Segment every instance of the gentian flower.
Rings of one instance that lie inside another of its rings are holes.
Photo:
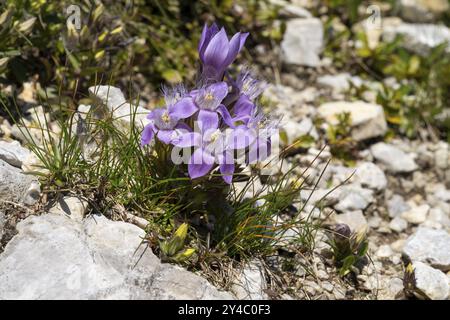
[[[229,132],[224,132],[219,129],[209,128],[204,131],[200,128],[200,132],[187,132],[179,136],[172,142],[175,146],[184,148],[189,147],[197,147],[190,158],[188,165],[188,172],[191,179],[202,177],[211,171],[215,163],[219,163],[219,169],[225,182],[230,185],[235,168],[232,155],[232,151],[229,146],[228,139]]]
[[[227,109],[222,103],[223,99],[228,95],[228,85],[224,82],[218,82],[191,93],[194,106],[199,111],[197,120],[202,131],[204,132],[208,129],[217,129],[219,125],[219,119],[218,114],[227,119],[231,118]]]
[[[146,145],[152,140],[155,134],[163,143],[168,144],[183,130],[190,130],[188,126],[180,122],[181,119],[185,119],[194,114],[197,110],[196,106],[193,104],[192,99],[187,96],[186,95],[185,91],[181,86],[165,92],[166,108],[158,108],[149,113],[147,117],[151,121],[143,130],[141,141],[141,145]]]
[[[249,33],[237,33],[229,40],[226,32],[224,28],[219,30],[216,24],[213,24],[210,28],[205,24],[198,47],[199,56],[202,62],[203,68],[203,77],[206,81],[210,80],[217,81],[221,81],[226,69],[235,59],[242,48]]]

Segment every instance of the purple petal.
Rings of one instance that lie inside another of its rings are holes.
[[[270,139],[263,138],[258,138],[251,146],[250,144],[248,155],[248,163],[252,164],[258,161],[262,161],[266,159],[270,156],[271,148],[271,146]]]
[[[218,33],[214,35],[208,44],[206,49],[204,53],[204,64],[211,66],[218,70],[221,68],[227,56],[229,49],[229,43],[226,32],[223,27]]]
[[[226,82],[220,82],[211,85],[206,88],[205,91],[211,93],[219,103],[227,96],[228,92],[228,86]]]
[[[162,142],[166,144],[170,144],[173,138],[174,130],[159,130],[157,134],[158,139],[162,141]]]
[[[152,123],[151,123],[147,125],[146,125],[142,133],[141,140],[141,146],[143,146],[149,144],[153,138],[154,134],[154,127]]]
[[[198,109],[194,103],[192,98],[188,97],[182,99],[176,103],[172,106],[169,106],[169,112],[171,116],[174,116],[179,119],[185,119],[189,117],[195,113]]]
[[[241,95],[234,107],[234,113],[239,120],[244,120],[242,119],[250,118],[254,110],[255,106],[245,95]]]
[[[216,129],[218,128],[219,118],[218,120],[218,115],[216,112],[207,110],[200,110],[198,116],[198,124],[201,132],[205,132],[208,130],[212,129]]]
[[[222,175],[223,180],[228,184],[231,184],[235,168],[235,167],[234,163],[230,164],[227,164],[223,163],[225,164],[220,164],[219,168]]]
[[[249,129],[244,126],[240,126],[236,128],[230,133],[228,144],[230,148],[235,149],[243,149],[249,146],[256,139],[256,135],[255,130]]]
[[[189,176],[193,179],[204,176],[210,171],[214,164],[214,157],[206,152],[202,148],[198,148],[193,154],[190,159],[190,162],[188,166],[188,170]]]
[[[217,111],[222,117],[224,121],[229,127],[234,128],[234,123],[228,110],[225,106],[221,104],[218,108]]]
[[[202,138],[200,134],[196,132],[190,132],[182,134],[172,141],[172,142],[175,146],[185,148],[183,147],[200,146],[201,144],[201,140]]]
[[[205,23],[202,33],[199,43],[198,48],[199,56],[202,61],[204,60],[204,52],[207,46],[211,39],[219,30],[216,24],[214,22],[210,27]]]

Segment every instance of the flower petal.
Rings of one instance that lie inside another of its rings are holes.
[[[229,164],[226,163],[220,164],[219,168],[222,175],[223,180],[228,184],[231,184],[235,168],[234,162]]]
[[[202,61],[204,60],[204,54],[205,50],[211,39],[219,30],[216,24],[214,22],[210,27],[205,23],[199,43],[198,48],[199,56]]]
[[[157,134],[158,139],[162,141],[162,142],[166,144],[170,144],[173,138],[174,130],[159,130]]]
[[[152,123],[148,123],[150,124],[146,125],[142,133],[141,140],[141,146],[143,146],[149,144],[153,138],[154,134],[154,127]]]
[[[236,120],[242,120],[250,118],[255,108],[255,105],[249,100],[247,96],[243,95],[241,95],[236,103],[234,107],[234,113],[236,117],[235,121]]]
[[[227,125],[232,128],[235,128],[234,123],[228,110],[225,106],[221,104],[218,108],[217,111],[222,117],[222,118]]]
[[[216,112],[207,110],[200,110],[198,116],[198,124],[201,132],[205,132],[208,130],[213,129],[217,129],[218,127],[219,120],[218,115]]]
[[[173,106],[169,106],[169,112],[171,116],[174,116],[179,119],[185,119],[189,117],[195,113],[198,109],[196,105],[194,103],[193,99],[189,97],[187,97],[182,99],[176,103]]]
[[[229,43],[226,32],[223,27],[218,33],[214,35],[208,44],[204,53],[204,64],[212,67],[218,70],[222,67],[223,63],[227,57],[229,49]]]
[[[206,152],[201,148],[196,149],[191,157],[188,167],[189,176],[193,179],[204,176],[210,171],[214,164],[214,157]]]
[[[232,38],[229,43],[229,48],[226,59],[224,61],[222,67],[224,69],[228,67],[236,58],[238,54],[242,48],[248,35],[248,33],[240,34],[242,33],[238,32]]]
[[[228,140],[228,146],[232,149],[244,149],[250,145],[256,139],[256,135],[255,130],[247,128],[244,126],[239,126],[233,130],[232,131],[229,135]]]
[[[179,135],[176,139],[175,138],[172,142],[175,146],[185,148],[183,147],[200,146],[201,144],[201,138],[202,138],[200,134],[196,132],[190,132]]]

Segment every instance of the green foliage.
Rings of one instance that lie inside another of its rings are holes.
[[[339,275],[344,276],[352,272],[358,273],[358,271],[367,261],[368,242],[365,231],[356,232],[351,233],[347,225],[336,225],[336,231],[328,233],[328,242],[331,248],[336,266],[339,270]]]
[[[194,81],[195,70],[192,66],[197,57],[197,43],[204,23],[214,19],[229,30],[256,31],[250,40],[269,44],[276,34],[281,35],[273,21],[276,17],[276,10],[265,1],[196,1],[166,0],[146,1],[142,0],[96,1],[84,0],[77,3],[81,10],[81,30],[66,26],[67,15],[66,10],[73,2],[68,0],[56,1],[34,0],[8,0],[0,4],[0,80],[7,84],[13,83],[19,86],[24,82],[33,79],[39,82],[41,87],[59,92],[58,103],[65,102],[69,103],[73,92],[85,92],[88,87],[114,75],[116,79],[130,79],[142,87],[150,85],[158,88],[162,82],[175,83],[181,80]]]
[[[350,165],[353,163],[354,156],[353,156],[356,146],[356,141],[353,140],[351,136],[351,114],[346,112],[338,115],[337,117],[338,123],[335,125],[330,125],[327,130],[327,140],[330,147],[330,150],[333,155],[338,158]]]
[[[188,228],[188,224],[182,223],[178,228],[170,239],[160,242],[160,246],[161,256],[162,261],[168,261],[180,263],[185,261],[189,259],[195,253],[195,249],[190,248],[184,249],[187,235]]]
[[[374,47],[369,46],[366,34],[361,30],[361,26],[357,27],[352,22],[361,21],[366,17],[361,16],[356,20],[350,20],[337,14],[335,9],[325,25],[327,46],[324,53],[328,57],[332,58],[335,66],[340,69],[358,74],[367,80],[380,81],[388,77],[393,77],[399,85],[395,86],[382,85],[378,93],[377,102],[384,107],[389,125],[399,133],[412,137],[416,135],[419,129],[426,128],[435,136],[449,140],[450,121],[448,101],[450,101],[450,54],[446,50],[447,44],[443,44],[434,48],[426,55],[422,56],[405,49],[402,37],[398,37],[389,43],[381,41]],[[358,90],[356,98],[364,99],[363,90]],[[353,99],[355,92],[353,87],[350,94]]]

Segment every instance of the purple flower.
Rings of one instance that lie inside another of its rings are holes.
[[[206,80],[213,80],[218,81],[222,80],[226,68],[233,62],[243,46],[248,35],[248,33],[237,33],[229,40],[226,32],[224,28],[219,30],[216,24],[213,24],[210,28],[205,24],[198,47],[199,55],[203,65],[203,78]]]
[[[219,120],[218,113],[225,119],[232,119],[228,111],[222,103],[223,99],[228,95],[228,85],[224,82],[218,82],[202,88],[198,90],[191,92],[193,106],[199,111],[197,119],[201,130],[205,132],[209,129],[217,129],[219,125]]]
[[[151,122],[144,128],[141,139],[141,145],[146,145],[152,140],[155,134],[163,143],[168,144],[183,130],[190,130],[188,126],[180,122],[181,119],[185,119],[194,114],[197,110],[196,106],[193,103],[191,98],[187,97],[183,88],[181,86],[168,91],[166,90],[165,94],[166,108],[161,108],[153,110],[147,117]]]
[[[232,150],[229,147],[228,138],[228,132],[224,132],[219,129],[210,128],[203,131],[200,128],[200,132],[187,132],[179,136],[172,142],[175,146],[184,148],[189,147],[196,147],[188,163],[188,172],[191,179],[199,178],[206,175],[213,167],[215,163],[219,163],[219,169],[225,182],[230,185],[235,168]]]
[[[271,137],[275,134],[278,127],[278,122],[267,118],[261,111],[261,110],[255,107],[250,116],[246,118],[244,123],[235,127],[230,137],[230,146],[234,149],[243,149],[248,147],[248,163],[252,163],[256,161],[263,161],[270,155],[271,143]]]

